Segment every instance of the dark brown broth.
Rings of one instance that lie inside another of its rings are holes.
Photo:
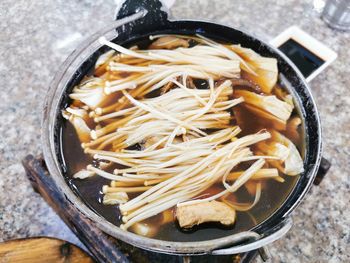
[[[229,227],[225,227],[219,224],[208,223],[195,227],[188,231],[181,230],[176,221],[162,225],[154,238],[171,241],[198,241],[218,238],[231,235],[239,232],[248,230],[261,223],[271,216],[285,201],[298,180],[299,176],[283,176],[286,182],[280,183],[274,180],[268,180],[263,183],[263,188],[260,200],[252,209],[247,212],[237,212],[237,216],[235,224]],[[103,195],[101,191],[103,185],[108,185],[110,181],[101,177],[96,176],[82,180],[72,178],[72,175],[85,167],[92,162],[92,158],[84,153],[74,128],[68,121],[64,121],[61,128],[61,135],[63,159],[66,166],[66,178],[70,186],[90,208],[110,222],[118,226],[121,224],[121,216],[117,205],[103,205],[102,202]],[[273,124],[251,113],[243,106],[235,106],[233,113],[235,115],[240,115],[243,121],[241,136],[253,133],[265,128],[271,128]],[[247,203],[252,203],[254,199],[247,191],[244,186],[240,188],[231,198],[238,202]],[[157,215],[144,221],[146,224],[158,226],[162,218],[162,215]],[[222,184],[216,184],[202,194],[213,194],[213,191],[225,190]],[[303,157],[302,144],[304,140],[301,127],[299,133],[301,138],[296,145]],[[193,82],[197,88],[207,88],[206,81],[197,80]],[[279,131],[283,134],[289,137],[288,131]],[[244,165],[236,167],[236,170],[244,169]],[[294,111],[292,116],[298,116],[298,112]],[[140,48],[147,48],[147,42],[145,46]],[[158,96],[155,92],[152,96]]]
[[[172,241],[198,241],[212,239],[226,236],[243,231],[248,230],[261,223],[274,213],[284,202],[293,188],[299,176],[284,176],[286,181],[282,183],[272,180],[267,181],[263,189],[261,197],[259,201],[254,208],[247,212],[238,212],[235,225],[231,227],[224,227],[218,224],[209,223],[198,226],[189,231],[182,231],[175,222],[173,222],[163,225],[159,230],[155,238]],[[102,198],[103,196],[101,190],[103,185],[110,184],[109,180],[96,176],[83,180],[71,178],[73,174],[84,168],[93,160],[83,152],[80,143],[73,126],[69,122],[65,122],[62,128],[62,145],[63,155],[67,170],[67,179],[69,184],[88,206],[110,222],[118,226],[121,224],[119,209],[113,205],[102,205]],[[236,201],[245,203],[252,202],[254,198],[242,187],[235,195]],[[162,215],[158,215],[143,222],[149,224],[153,222],[158,223]],[[215,186],[220,187],[223,191],[223,186]],[[251,127],[252,131],[255,129]]]

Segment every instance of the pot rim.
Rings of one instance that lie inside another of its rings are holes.
[[[68,83],[77,69],[88,57],[103,46],[97,43],[97,38],[110,31],[105,30],[101,30],[96,33],[85,40],[89,44],[80,46],[70,55],[60,68],[50,85],[47,95],[42,118],[42,141],[44,158],[48,169],[53,179],[57,186],[65,195],[68,200],[74,205],[85,215],[95,223],[97,227],[112,236],[123,241],[141,248],[162,253],[177,254],[204,254],[221,247],[227,246],[237,241],[235,235],[232,235],[220,238],[194,242],[189,242],[167,241],[145,237],[130,232],[124,231],[119,228],[91,210],[72,190],[65,181],[57,156],[57,146],[55,142],[55,130],[60,103]],[[168,23],[186,22],[195,23],[204,23],[216,26],[226,27],[232,30],[239,31],[263,44],[279,55],[291,68],[300,80],[305,88],[310,103],[314,109],[317,125],[317,140],[318,140],[316,161],[310,169],[309,173],[302,175],[308,177],[308,182],[304,189],[292,206],[282,215],[282,219],[289,215],[299,204],[309,190],[316,175],[320,163],[322,150],[321,131],[321,126],[317,108],[313,97],[305,79],[299,70],[281,51],[256,37],[250,34],[240,30],[220,24],[199,20],[185,20],[175,20]],[[127,18],[115,21],[110,29],[114,29],[120,25],[131,21]],[[301,109],[304,107],[294,92],[293,96],[298,102]],[[133,16],[139,18],[145,15],[140,12]],[[273,213],[274,215],[283,205]],[[83,52],[88,53],[83,57]]]

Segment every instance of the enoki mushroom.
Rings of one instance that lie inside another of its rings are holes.
[[[262,189],[261,181],[271,179],[281,182],[285,181],[279,171],[292,175],[302,172],[302,159],[293,143],[276,131],[263,129],[258,132],[243,136],[235,118],[234,110],[237,105],[243,105],[256,115],[286,124],[293,110],[293,104],[283,101],[280,90],[277,97],[270,93],[277,80],[277,63],[275,59],[262,57],[255,52],[237,46],[221,44],[201,36],[178,36],[160,35],[149,38],[155,40],[147,50],[140,50],[137,46],[128,49],[101,37],[100,42],[112,49],[100,56],[96,63],[94,76],[88,77],[72,90],[70,97],[73,101],[63,112],[63,116],[70,121],[75,128],[84,151],[100,164],[91,164],[73,176],[85,180],[92,176],[100,176],[111,181],[110,185],[103,186],[103,203],[107,205],[118,205],[122,216],[121,229],[140,229],[139,222],[163,212],[175,206],[179,207],[208,202],[215,200],[224,202],[235,210],[244,211],[249,210],[259,201]],[[241,204],[230,201],[229,197],[250,181],[256,182],[255,197],[252,204]],[[220,183],[224,190],[209,196],[202,196],[209,188]],[[257,83],[241,79],[242,72],[251,76],[253,80],[261,78]],[[207,89],[200,88],[195,85],[196,80],[206,81]],[[233,170],[244,162],[248,168],[245,170]],[[195,41],[195,45],[190,48],[189,41]],[[136,144],[141,149],[133,149]]]

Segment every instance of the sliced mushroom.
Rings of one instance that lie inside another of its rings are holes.
[[[90,134],[91,130],[86,123],[83,118],[77,115],[71,114],[70,112],[66,111],[65,110],[62,114],[64,118],[68,119],[72,124],[74,127],[77,134],[79,138],[80,142],[84,143],[85,142],[89,142],[91,139]]]
[[[94,176],[95,174],[94,172],[86,170],[87,169],[83,169],[79,171],[73,175],[73,178],[83,179]]]
[[[112,193],[106,193],[103,198],[103,204],[108,205],[124,204],[125,203],[129,200],[129,198],[126,192],[116,192]]]
[[[157,233],[157,226],[155,225],[149,225],[145,223],[135,223],[132,227],[131,225],[131,230],[135,233],[142,236],[151,237],[155,236]]]
[[[273,90],[273,92],[277,97],[278,98],[286,102],[292,106],[294,106],[293,99],[292,95],[288,94],[288,92],[280,87],[279,85],[276,85]]]
[[[164,36],[166,37],[161,37],[154,41],[149,47],[149,49],[173,49],[179,47],[185,47],[185,48],[189,47],[189,44],[187,40],[185,39],[179,38],[172,36]]]
[[[257,84],[252,81],[241,78],[234,78],[230,80],[234,89],[244,89],[250,91],[252,91],[259,94],[262,93],[261,89]]]
[[[301,174],[304,170],[303,165],[303,161],[299,152],[295,145],[287,138],[279,132],[275,131],[270,131],[272,137],[271,138],[270,142],[261,142],[257,144],[258,149],[264,153],[273,156],[277,157],[281,160],[269,160],[269,163],[284,173],[291,176]]]
[[[97,76],[102,76],[107,70],[107,66],[109,62],[113,57],[116,52],[114,50],[110,50],[100,56],[97,60],[95,64],[95,70],[94,75]]]
[[[286,130],[288,136],[294,144],[295,143],[299,143],[301,138],[300,137],[300,132],[297,131],[302,123],[301,119],[298,117],[294,117],[289,120],[288,121],[287,125]]]
[[[243,106],[253,114],[258,116],[263,120],[259,120],[261,125],[263,125],[265,121],[269,123],[270,123],[271,127],[277,130],[286,130],[286,122],[267,112],[263,110],[248,104],[247,104]]]
[[[242,97],[244,98],[244,103],[249,105],[249,106],[257,108],[271,114],[279,119],[284,122],[286,122],[289,118],[293,110],[293,106],[277,98],[275,95],[267,96],[260,95],[253,92],[248,91],[244,90],[236,90],[235,92],[235,96]]]
[[[244,48],[239,45],[231,45],[230,48],[235,52],[252,68],[256,75],[246,72],[250,79],[257,83],[262,89],[266,93],[270,93],[273,88],[277,82],[278,77],[278,73],[277,60],[274,58],[270,58],[261,56],[253,50],[248,48]]]
[[[114,96],[108,96],[107,87],[105,87],[105,80],[101,78],[96,77],[92,77],[87,79],[73,89],[73,92],[69,96],[71,99],[80,101],[86,105],[91,109],[95,109],[99,107],[103,107],[109,103],[117,99],[121,94],[120,92]]]

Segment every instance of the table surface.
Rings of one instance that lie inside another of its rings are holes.
[[[77,239],[38,194],[34,193],[26,178],[20,162],[27,153],[40,154],[40,122],[43,101],[50,82],[60,65],[72,50],[89,35],[102,28],[112,20],[116,1],[88,0],[57,1],[53,0],[31,1],[20,0],[16,1],[2,0],[0,4],[0,114],[1,118],[0,133],[0,241],[10,239],[37,236],[52,236],[79,243]],[[293,214],[294,226],[286,236],[269,246],[275,262],[350,262],[350,252],[345,250],[350,244],[349,180],[350,128],[350,34],[333,30],[327,27],[313,7],[313,1],[284,0],[270,1],[194,0],[188,1],[178,0],[172,8],[172,14],[176,18],[202,19],[221,23],[251,32],[262,39],[267,41],[291,25],[297,25],[324,43],[339,54],[337,60],[311,83],[311,87],[320,111],[323,126],[324,156],[332,161],[332,167],[320,186],[313,187],[307,197]]]

